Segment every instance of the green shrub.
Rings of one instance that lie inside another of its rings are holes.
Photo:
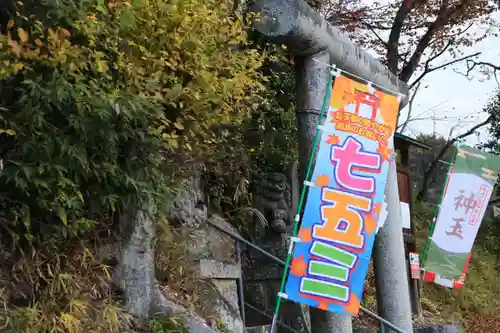
[[[10,241],[56,240],[80,235],[92,229],[97,218],[105,219],[121,207],[139,204],[144,197],[153,197],[160,203],[171,178],[187,159],[210,153],[218,139],[212,126],[222,123],[239,123],[259,106],[264,77],[258,72],[265,56],[248,45],[243,23],[238,18],[230,17],[232,2],[209,0],[168,1],[164,0],[121,1],[85,0],[45,0],[24,5],[18,2],[16,16],[6,22],[7,32],[0,36],[1,121],[0,130],[1,135],[0,152],[2,159],[0,210],[2,233],[10,235]]]

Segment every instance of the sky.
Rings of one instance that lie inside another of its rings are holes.
[[[414,138],[420,133],[435,134],[450,138],[450,129],[453,128],[452,137],[462,134],[475,125],[485,120],[489,116],[481,111],[498,87],[497,82],[493,79],[486,80],[484,75],[475,72],[469,79],[455,71],[466,72],[466,63],[460,63],[453,66],[448,66],[444,69],[432,72],[425,77],[416,96],[413,106],[411,120],[403,133]],[[463,56],[478,52],[482,53],[475,61],[485,61],[500,65],[500,38],[491,36],[473,46],[463,49]],[[479,131],[479,136],[471,135],[464,141],[470,145],[475,145],[488,139],[486,126]],[[432,66],[438,66],[454,59],[449,55],[445,54],[434,61]],[[407,118],[408,106],[401,112],[400,123]],[[472,27],[469,32],[481,33],[485,27]],[[387,40],[388,32],[379,31],[380,35]],[[500,23],[500,12],[494,17]],[[364,0],[368,5],[373,0]],[[382,3],[392,0],[378,0]]]
[[[410,121],[404,134],[414,137],[420,133],[436,133],[448,138],[452,127],[456,126],[451,136],[456,136],[484,120],[489,116],[481,111],[498,87],[494,79],[487,80],[481,73],[474,73],[470,79],[458,73],[454,70],[465,72],[465,64],[458,64],[432,73],[426,76],[416,96],[411,117],[417,119]],[[500,38],[490,37],[466,51],[465,55],[477,52],[483,52],[477,60],[486,61],[500,65]],[[474,145],[488,138],[487,127],[483,127],[479,136],[473,135],[467,138],[466,143]],[[400,117],[400,122],[406,119],[408,108],[404,109]],[[443,55],[442,59],[436,65],[447,62],[452,59]],[[437,117],[437,121],[433,121],[432,117]]]
[[[450,129],[453,128],[452,137],[462,134],[475,125],[485,120],[489,116],[481,111],[499,86],[494,78],[487,79],[482,73],[474,73],[468,78],[456,72],[466,73],[466,63],[460,63],[428,74],[423,81],[415,99],[411,118],[416,119],[409,123],[404,134],[414,137],[421,133],[442,135],[446,138],[450,138]],[[500,65],[500,38],[491,36],[473,46],[463,50],[464,55],[482,52],[476,61],[485,61]],[[478,131],[479,135],[471,135],[465,140],[467,144],[473,145],[483,142],[488,139],[486,126]],[[434,62],[436,66],[454,59],[449,55],[444,55]],[[406,119],[408,108],[404,109],[400,117],[400,122]],[[500,15],[496,15],[500,19]],[[437,118],[434,122],[433,118]]]

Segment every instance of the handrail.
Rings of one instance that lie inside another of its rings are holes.
[[[254,311],[255,311],[261,315],[269,319],[271,319],[274,317],[273,316],[259,309],[251,304],[250,304],[247,302],[243,303],[248,307]],[[276,322],[278,325],[288,330],[293,333],[300,333],[299,331],[288,325],[284,323],[278,319]]]
[[[237,241],[242,243],[246,245],[284,267],[285,266],[285,262],[261,248],[252,243],[240,236],[214,223],[207,219],[207,223],[219,231],[227,235]],[[360,310],[366,314],[377,320],[383,325],[387,326],[393,330],[398,333],[408,333],[390,322],[371,311],[361,306],[360,305]]]

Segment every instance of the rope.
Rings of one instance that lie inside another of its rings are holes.
[[[440,196],[439,204],[435,210],[434,216],[429,226],[428,235],[427,241],[423,251],[420,267],[422,268],[424,266],[430,244],[431,237],[434,231],[436,223],[435,223],[437,219],[442,202],[447,189],[450,177],[450,174],[453,169],[453,167],[455,160],[457,149],[457,145],[453,146],[452,156],[448,167],[447,174],[447,179],[445,184],[442,189]]]
[[[332,72],[330,72],[325,95],[318,122],[315,136],[306,172],[305,180],[309,180],[311,176],[311,171],[316,150],[321,135],[321,131],[319,127],[322,123],[328,107],[328,99],[331,87],[332,87],[333,76]],[[284,289],[289,267],[293,253],[293,247],[291,252],[289,251],[286,258],[283,275],[281,281],[279,293],[277,297],[277,301],[270,329],[270,333],[274,333],[274,327],[275,327],[281,303],[281,295]],[[307,190],[307,186],[302,185],[302,189],[298,206],[296,216],[300,216],[304,203]],[[293,238],[297,236],[300,223],[299,219],[295,219],[292,234],[291,243]]]

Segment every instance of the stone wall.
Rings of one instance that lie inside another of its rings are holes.
[[[244,327],[239,308],[239,300],[237,290],[238,280],[241,276],[241,266],[235,257],[236,249],[234,240],[216,229],[207,222],[208,221],[237,234],[236,230],[222,217],[215,215],[208,217],[207,208],[203,200],[203,195],[199,180],[193,180],[192,184],[176,201],[169,220],[173,227],[181,228],[184,234],[189,233],[192,241],[187,244],[183,238],[172,239],[177,245],[186,247],[190,261],[185,263],[186,267],[195,271],[197,287],[194,295],[198,302],[196,311],[223,331],[231,333],[243,333]]]

